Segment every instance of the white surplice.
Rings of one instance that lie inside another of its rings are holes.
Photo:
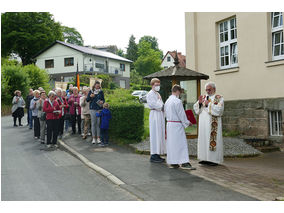
[[[163,102],[159,93],[152,90],[146,96],[148,106],[151,110],[149,116],[149,120],[150,140],[150,149],[151,155],[156,154],[160,155],[161,154],[165,154],[166,152],[165,131],[165,121],[164,112],[162,111],[164,103]]]
[[[210,96],[212,97],[209,96],[210,102],[208,106],[208,107],[203,106],[199,107],[199,101],[198,101],[194,104],[194,108],[195,112],[199,115],[199,119],[198,142],[198,159],[202,161],[208,161],[220,164],[221,163],[223,162],[223,149],[222,126],[222,122],[221,117],[223,113],[224,109],[224,100],[222,96],[218,104],[214,104],[215,95]],[[216,143],[217,143],[215,151],[211,151],[209,147],[210,147],[211,124],[212,116],[217,116],[218,124]]]
[[[167,121],[167,164],[179,164],[188,163],[189,161],[188,146],[185,132],[185,128],[190,125],[190,123],[187,118],[181,100],[176,97],[175,95],[171,95],[166,102],[164,108]],[[174,120],[176,122],[170,122]]]

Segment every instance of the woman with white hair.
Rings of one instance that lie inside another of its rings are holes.
[[[20,126],[24,126],[21,123],[21,119],[24,115],[24,110],[25,102],[21,95],[21,91],[17,90],[14,93],[15,95],[12,101],[13,106],[12,107],[12,114],[14,121],[14,127],[17,127],[16,122],[16,121],[18,117],[19,125]]]
[[[40,137],[40,124],[38,116],[38,106],[37,108],[39,97],[40,99],[40,92],[39,90],[35,90],[33,93],[34,97],[31,101],[30,104],[30,108],[32,111],[32,117],[34,124],[34,137],[35,139],[39,139]]]
[[[47,132],[47,148],[51,148],[53,145],[56,149],[58,147],[57,144],[58,128],[59,120],[59,116],[61,112],[58,102],[56,100],[55,102],[56,94],[54,91],[50,91],[48,94],[48,99],[45,100],[43,108],[43,111],[46,112],[46,116]]]
[[[77,87],[73,87],[73,93],[70,97],[68,101],[69,107],[69,111],[71,116],[72,126],[72,134],[75,134],[76,132],[76,121],[78,125],[78,134],[82,135],[81,134],[81,108],[79,104],[80,103],[80,99],[81,95],[78,94],[78,89]]]
[[[69,107],[67,101],[62,95],[62,90],[61,88],[57,88],[55,92],[56,92],[57,98],[56,96],[56,101],[57,101],[61,109],[61,112],[59,116],[59,124],[58,137],[61,138],[62,138],[64,127],[64,118],[68,108]]]

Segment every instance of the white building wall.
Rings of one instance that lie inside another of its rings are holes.
[[[58,74],[65,73],[76,72],[77,68],[77,63],[78,61],[78,65],[79,71],[83,71],[83,54],[78,51],[72,49],[64,46],[60,44],[56,44],[51,48],[50,48],[37,57],[36,65],[40,68],[42,69],[46,69],[47,70],[49,74]],[[74,65],[65,67],[64,64],[64,58],[68,58],[70,57],[74,57]],[[45,60],[49,60],[51,59],[55,60],[54,61],[54,68],[45,68]]]
[[[167,54],[163,61],[162,62],[161,66],[164,68],[167,67],[174,66],[174,59],[168,52]],[[171,61],[168,62],[167,60],[168,56],[171,58]]]

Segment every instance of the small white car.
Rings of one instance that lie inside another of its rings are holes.
[[[146,101],[146,94],[147,96],[148,92],[144,90],[135,90],[137,91],[133,91],[132,95],[138,97],[139,98],[139,102],[141,103],[145,103]]]

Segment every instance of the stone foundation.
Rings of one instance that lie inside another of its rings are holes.
[[[283,137],[284,136],[270,136],[269,115],[269,111],[278,110],[282,110],[282,135],[283,135],[284,123],[283,125],[284,117],[284,98],[277,98],[275,99],[259,99],[251,100],[225,101],[225,108],[224,113],[222,118],[223,126],[223,130],[230,132],[231,131],[236,131],[240,132],[243,138],[248,139],[253,139],[268,140],[273,141],[279,144],[284,144]]]

